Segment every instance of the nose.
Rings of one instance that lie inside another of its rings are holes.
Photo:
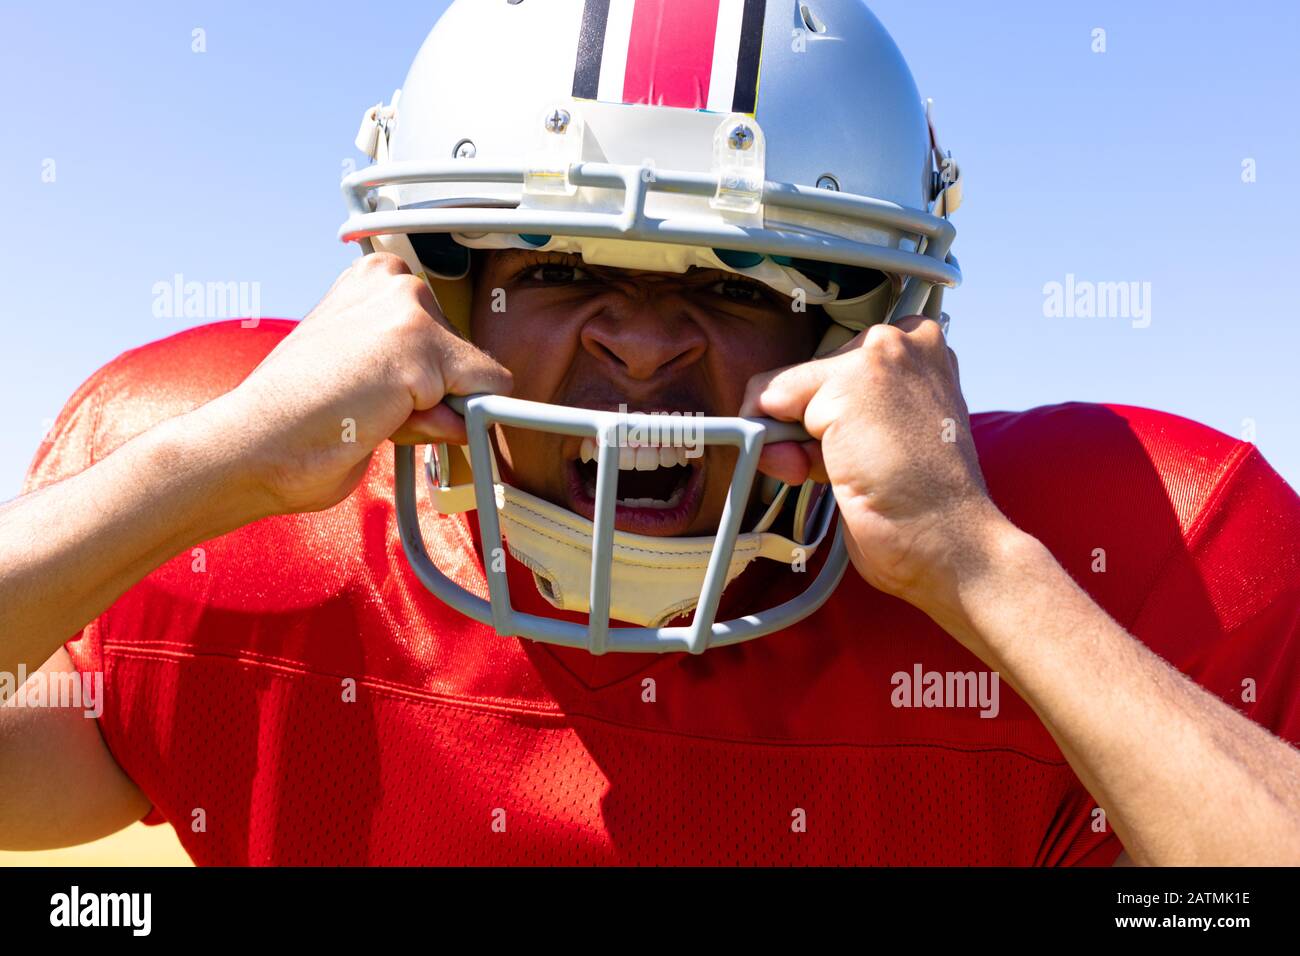
[[[612,372],[641,382],[679,371],[698,361],[707,349],[707,339],[702,329],[690,316],[685,301],[668,290],[655,288],[653,284],[630,280],[606,292],[608,303],[584,325],[580,336],[584,348]]]

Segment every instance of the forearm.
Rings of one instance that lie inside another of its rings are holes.
[[[249,510],[250,497],[237,474],[233,456],[223,449],[220,407],[213,405],[151,428],[81,474],[0,507],[0,671],[15,673],[20,663],[33,672],[65,641],[105,610],[123,592],[164,561],[197,543],[222,534],[258,516]]]
[[[935,616],[950,632],[999,671],[1038,714],[1136,862],[1154,865],[1300,863],[1300,753],[1204,691],[1124,631],[1075,584],[1040,542],[1008,526],[995,533],[985,555],[956,589],[956,598]]]

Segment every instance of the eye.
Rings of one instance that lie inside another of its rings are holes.
[[[743,303],[759,304],[766,301],[766,294],[765,287],[751,280],[734,278],[721,280],[709,287],[709,291],[715,294],[724,296],[732,301]]]
[[[586,271],[574,265],[566,263],[542,263],[526,271],[527,278],[531,281],[549,285],[559,285],[582,281],[591,277]]]

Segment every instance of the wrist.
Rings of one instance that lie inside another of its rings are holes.
[[[960,642],[989,663],[995,651],[986,642],[990,611],[1027,596],[1026,584],[1033,580],[1043,560],[1055,561],[1040,541],[1017,527],[989,502],[963,522],[966,529],[951,552],[941,579],[923,601],[912,601]]]

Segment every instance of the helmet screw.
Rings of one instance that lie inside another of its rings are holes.
[[[472,159],[476,157],[476,146],[472,140],[466,138],[460,140],[453,149],[453,157],[459,159]]]
[[[566,131],[571,119],[569,111],[561,109],[555,109],[546,117],[545,124],[545,128],[552,133],[563,133]]]
[[[818,178],[816,185],[817,188],[837,192],[840,190],[840,186],[836,178],[829,174],[825,174]]]
[[[742,124],[736,126],[731,129],[728,135],[728,145],[734,150],[744,151],[751,148],[755,139],[753,131],[747,126]]]

